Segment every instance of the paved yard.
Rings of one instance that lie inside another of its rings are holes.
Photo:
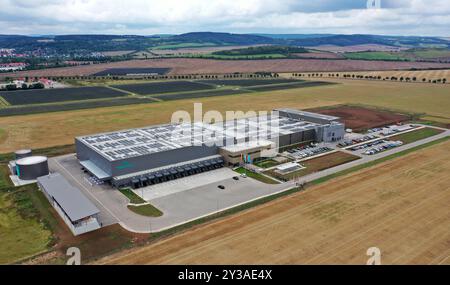
[[[211,171],[170,181],[163,183],[154,185],[139,189],[133,190],[137,195],[148,201],[180,192],[196,188],[213,183],[219,182],[225,179],[240,175],[228,168],[222,168],[215,170]]]

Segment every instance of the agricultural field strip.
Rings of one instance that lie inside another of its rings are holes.
[[[445,222],[450,218],[446,217],[439,216],[439,218],[430,221],[430,216],[422,216],[422,221],[415,224],[422,224],[426,225],[433,224],[437,221],[439,221],[439,226],[443,229],[427,239],[425,239],[418,244],[417,245],[418,248],[421,248],[428,244],[431,244],[440,238],[444,237],[448,239],[450,234],[448,230],[448,226]],[[401,264],[406,262],[399,260],[410,257],[416,253],[414,248],[412,248],[406,251],[404,254],[395,258],[390,262],[393,264]],[[410,237],[415,233],[406,234],[406,240],[410,240]],[[400,241],[396,246],[399,248],[403,245]],[[433,232],[436,232],[436,229],[434,228]],[[434,264],[431,262],[427,264]],[[449,253],[446,254],[449,255]],[[407,225],[410,226],[412,225]]]
[[[339,244],[335,246],[336,254],[331,255],[327,252],[321,255],[316,255],[311,259],[303,261],[304,264],[317,264],[324,254],[326,260],[327,259],[340,253],[342,249],[346,249],[356,247],[359,241],[365,241],[367,234],[380,229],[380,227],[389,225],[389,222],[387,223],[381,219],[386,212],[392,210],[394,211],[398,201],[391,201],[382,208],[374,212],[370,213],[366,212],[360,220],[356,217],[352,220],[356,221],[356,226],[354,223],[342,225],[340,225],[338,231],[334,229],[330,230],[336,238],[341,233],[349,232],[348,230],[355,227],[361,229],[368,227],[364,219],[369,219],[375,221],[380,218],[380,222],[371,223],[371,227],[362,232],[353,233],[350,241]],[[326,243],[326,239],[320,238],[322,235],[326,235],[326,231],[310,236],[310,238]],[[309,228],[314,228],[313,225],[321,222],[315,222],[313,221],[309,223],[302,223],[302,227],[306,230]],[[347,200],[345,201],[351,201],[352,196],[341,196]],[[408,208],[402,213],[410,212],[419,206],[413,206],[416,207],[412,209]],[[428,191],[423,191],[418,195],[413,196],[423,196]],[[429,199],[436,198],[434,197],[430,197]],[[296,216],[295,212],[292,216]],[[355,195],[360,193],[354,193]],[[307,212],[303,214],[309,213]]]
[[[246,87],[237,89],[237,90],[229,88],[225,89],[218,89],[210,91],[199,91],[187,92],[169,93],[158,95],[152,95],[146,96],[149,98],[157,98],[165,101],[197,98],[201,98],[218,96],[222,96],[239,95],[247,93],[253,93],[275,91],[280,91],[289,89],[302,88],[315,87],[327,85],[334,83],[318,82],[304,82],[300,83],[278,84],[264,86]]]
[[[219,89],[221,90],[217,90],[205,92],[200,92],[178,93],[171,94],[155,95],[145,97],[147,98],[152,98],[157,99],[161,101],[166,101],[179,100],[197,98],[205,98],[209,97],[222,96],[239,95],[251,93],[251,91],[244,90],[242,89],[238,90],[228,89]]]
[[[124,97],[122,98],[105,99],[95,100],[87,100],[71,102],[57,103],[43,104],[39,104],[16,106],[11,106],[0,108],[0,117],[13,116],[18,116],[34,114],[67,111],[72,111],[90,109],[121,106],[140,104],[146,104],[153,103],[159,100],[155,98],[142,98],[134,97]]]
[[[80,87],[76,88],[48,89],[19,91],[2,91],[0,94],[4,99],[12,105],[44,104],[49,103],[73,101],[79,101],[95,99],[114,98],[127,96],[127,94],[122,91],[115,90],[104,87]]]
[[[125,90],[113,87],[114,86],[108,85],[104,85],[104,87],[109,89],[124,93],[125,93],[131,96],[138,96],[138,94]]]
[[[399,222],[399,217],[403,214],[408,213],[408,217],[414,217],[417,215],[418,218],[423,217],[422,213],[416,210],[425,203],[431,200],[442,202],[442,198],[448,196],[448,193],[443,193],[439,196],[427,197],[428,188],[422,187],[422,191],[420,192],[417,191],[413,194],[410,193],[408,197],[410,199],[419,197],[423,198],[416,204],[397,213],[395,213],[395,207],[389,208],[389,215],[395,214],[391,220],[387,221],[383,221],[371,223],[372,226],[362,232],[354,233],[349,241],[335,246],[336,250],[342,248],[346,248],[346,249],[354,247],[360,242],[363,241],[368,234],[378,230],[383,227],[388,227],[393,224]],[[368,217],[379,216],[375,214],[381,215],[387,211],[383,207],[374,213],[370,213],[366,212],[364,216]],[[320,259],[320,256],[316,256],[304,263],[317,264],[317,259]],[[391,206],[396,206],[397,201],[392,201],[388,202],[385,202],[384,207]],[[449,179],[445,180],[430,182],[428,186],[435,184],[441,183],[443,181],[449,181]],[[357,224],[363,228],[365,223],[358,223],[357,219],[355,219]],[[339,230],[342,231],[347,227],[341,225]],[[327,252],[327,258],[329,258],[330,254]],[[350,226],[354,228],[354,223]],[[336,256],[336,253],[330,256]],[[378,183],[374,183],[374,187]],[[412,167],[412,169],[416,168],[417,167]]]
[[[359,176],[358,173],[347,175],[347,177],[354,175],[353,180],[359,180],[358,182],[361,187],[357,188],[345,193],[340,197],[339,196],[333,197],[333,201],[336,198],[343,198],[340,200],[346,200],[351,201],[351,197],[354,196],[355,192],[361,191],[361,189],[370,189],[370,188],[378,185],[378,181],[372,182],[369,180],[374,176],[370,173],[371,169],[380,169],[382,172],[383,170],[382,166],[378,165],[367,169],[363,171],[364,176]],[[406,165],[402,168],[405,173],[409,172],[414,169],[417,169],[418,166],[413,163]],[[443,159],[439,157],[434,157],[431,161],[429,160],[424,164],[421,165],[421,168],[426,168],[427,165],[432,165],[438,161]],[[406,158],[404,157],[393,159],[384,164],[389,166],[395,165],[395,162],[399,160]],[[377,194],[374,192],[370,192],[368,191],[364,194],[371,196]],[[419,195],[427,191],[426,190],[419,193],[412,194],[415,195]],[[326,199],[321,201],[317,203],[325,202],[331,199]],[[441,183],[437,179],[433,184]],[[403,184],[408,184],[408,181],[404,181]],[[408,195],[408,198],[413,197],[413,196]],[[348,183],[350,186],[353,182]],[[371,228],[372,229],[376,228],[376,226]],[[345,178],[343,177],[341,180]],[[398,185],[398,181],[396,184]]]
[[[439,256],[434,259],[433,260],[430,264],[436,264],[440,265],[445,264],[446,260],[449,259],[449,263],[448,261],[447,265],[450,264],[450,249],[446,249],[448,250],[444,250],[442,255]],[[437,261],[441,260],[440,261],[440,262]]]
[[[334,201],[336,197],[341,198],[350,198],[354,196],[355,192],[361,192],[360,189],[355,189],[350,192],[343,195],[340,193],[334,194],[333,196],[327,195],[327,198],[315,204],[310,205],[304,208],[300,211],[295,208],[276,216],[277,218],[274,217],[270,219],[270,224],[276,225],[277,224],[281,224],[284,220],[288,220],[297,216],[304,214],[308,214],[308,210],[312,210],[322,203],[326,204],[326,202],[330,201]],[[204,249],[206,250],[212,246],[215,246],[225,242],[230,241],[234,239],[236,235],[239,236],[254,232],[262,232],[266,229],[269,224],[264,224],[258,223],[250,226],[247,226],[245,231],[240,231],[237,233],[230,233],[222,234],[220,238],[203,246],[196,246],[196,251]],[[188,256],[192,254],[191,250],[186,248],[185,253],[181,253],[171,259],[165,259],[165,263],[170,263],[176,261],[184,256]],[[308,226],[312,225],[317,222],[315,221],[306,224],[302,222],[302,226],[306,231],[308,228]],[[266,207],[270,207],[272,203],[276,203],[277,202],[272,202],[253,209],[258,210]],[[270,239],[272,243],[276,243],[276,238],[275,236]],[[137,250],[136,255],[141,255],[140,252],[145,250],[145,248],[142,250]],[[294,199],[294,197],[290,196],[285,199]],[[171,238],[163,242],[169,242]],[[282,200],[278,200],[278,202],[282,202]],[[321,235],[317,234],[318,238]],[[301,196],[302,192],[298,195]],[[272,256],[272,259],[276,256]]]
[[[284,87],[288,87],[305,84],[309,85],[312,83],[301,80],[282,80],[275,82],[268,80],[268,82],[260,82],[263,80],[258,80],[254,85],[248,83],[246,79],[242,79],[244,84],[236,84],[238,80],[230,80],[233,82],[230,84],[217,84],[213,83],[214,80],[209,81],[207,80],[185,81],[177,81],[180,82],[188,82],[201,84],[209,87],[193,90],[188,89],[184,90],[182,88],[178,90],[171,91],[163,91],[156,93],[148,93],[147,91],[135,92],[129,90],[132,85],[109,85],[117,90],[122,90],[131,94],[139,94],[145,96],[160,96],[167,95],[184,94],[188,94],[197,92],[200,93],[204,93],[224,90],[228,90],[239,91],[233,89],[237,87],[244,91],[254,91],[249,88],[258,87],[278,86],[281,90]],[[149,83],[145,84],[132,84],[136,86],[140,85],[143,86],[145,85],[151,88],[153,84],[159,84],[157,83]],[[224,87],[219,89],[216,87],[219,85],[224,85]],[[163,83],[170,83],[168,82],[160,82]],[[254,81],[249,79],[248,81]],[[223,80],[224,83],[227,80]]]
[[[353,197],[356,191],[357,192],[361,192],[361,189],[354,189],[352,190],[347,192],[343,194],[338,192],[324,199],[321,199],[321,201],[308,206],[309,207],[303,208],[301,212],[296,212],[299,210],[293,209],[293,214],[283,214],[283,217],[279,219],[272,221],[271,222],[271,223],[276,224],[280,222],[284,219],[295,216],[301,214],[301,213],[306,214],[305,211],[312,209],[318,205],[324,203],[334,200],[336,200],[336,198],[344,198]],[[266,224],[258,226],[259,225],[253,226],[246,231],[248,232],[252,232],[256,229],[262,229],[264,228],[268,225]],[[259,206],[258,208],[262,208],[269,207],[272,203],[272,202],[267,204]],[[222,240],[226,240],[227,239],[223,235],[221,239],[217,242],[222,242]],[[228,235],[228,239],[232,239],[234,237],[229,234]],[[301,196],[305,193],[300,193],[297,195]],[[414,169],[414,165],[409,168]],[[186,255],[189,255],[189,252],[187,252]],[[285,198],[288,199],[292,197],[290,197]],[[210,246],[206,246],[204,247],[208,247]],[[242,234],[242,231],[241,233],[238,234]],[[351,184],[353,183],[348,183]]]
[[[151,83],[139,84],[117,85],[112,85],[112,87],[141,95],[154,95],[159,94],[189,91],[198,91],[203,90],[214,89],[214,86],[209,85],[195,82],[191,81],[166,81],[168,82]]]

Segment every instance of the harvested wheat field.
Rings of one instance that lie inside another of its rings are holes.
[[[98,263],[130,264],[365,264],[368,258],[365,253],[369,247],[379,247],[381,251],[381,263],[386,264],[450,264],[450,212],[448,206],[450,202],[450,141],[438,144],[410,154],[310,188],[304,192],[295,194],[230,217],[205,225],[151,245],[105,258]]]

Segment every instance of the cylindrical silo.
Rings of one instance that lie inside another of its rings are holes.
[[[20,180],[33,180],[39,177],[44,176],[49,174],[48,160],[47,157],[41,156],[31,156],[20,159],[16,161],[16,173]]]
[[[18,160],[23,158],[32,156],[32,150],[30,149],[23,149],[21,150],[17,150],[15,153],[15,160]]]

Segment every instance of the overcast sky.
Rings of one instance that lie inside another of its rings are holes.
[[[209,31],[243,33],[321,33],[410,35],[443,36],[449,37],[450,17],[450,7],[449,0],[369,0],[373,2],[381,2],[381,9],[367,9],[367,0],[123,0],[0,0],[0,34],[136,34],[140,35],[161,34],[176,34],[195,31]]]

